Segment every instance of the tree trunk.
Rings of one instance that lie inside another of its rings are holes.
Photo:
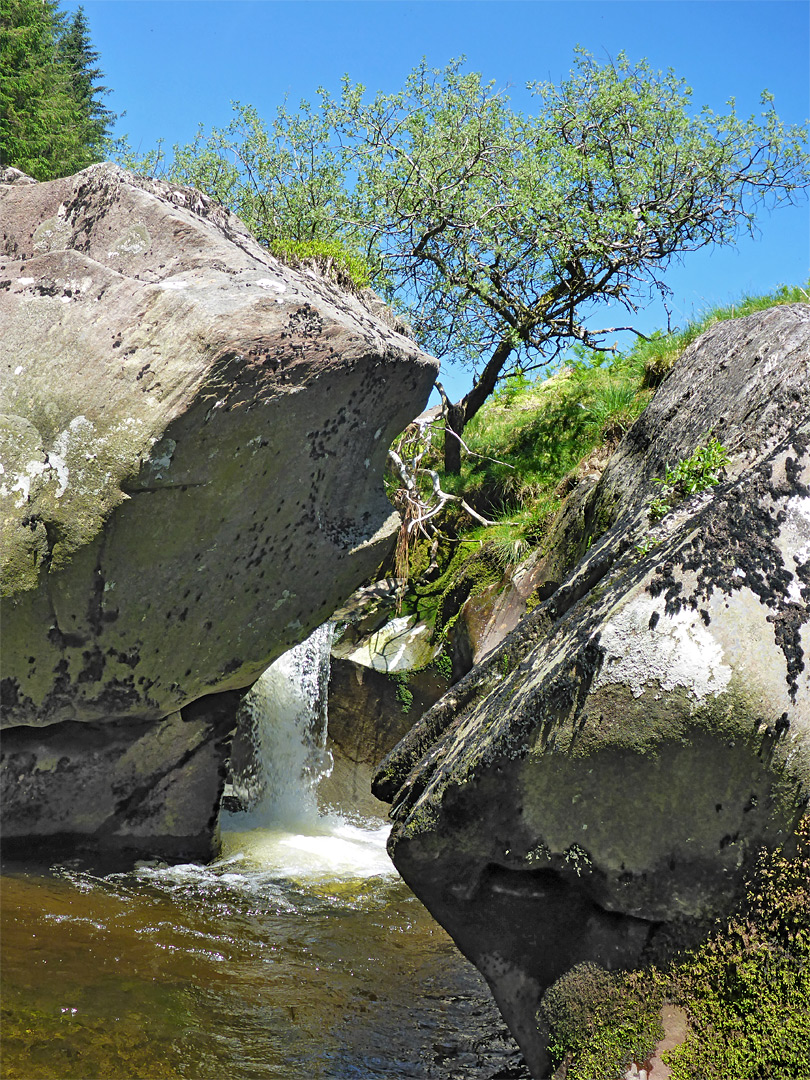
[[[444,469],[446,474],[459,475],[461,467],[461,446],[460,439],[467,424],[476,414],[492,393],[514,346],[511,338],[505,338],[500,341],[483,371],[469,392],[457,403],[449,406],[447,414],[444,453]]]

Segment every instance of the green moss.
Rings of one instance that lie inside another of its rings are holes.
[[[409,712],[413,704],[413,694],[408,685],[409,677],[406,671],[401,673],[393,673],[388,676],[395,683],[395,696],[400,703],[403,714]]]
[[[663,965],[612,975],[591,964],[578,965],[545,993],[538,1019],[550,1032],[550,1050],[556,1063],[567,1062],[567,1080],[621,1080],[630,1061],[644,1062],[661,1035],[657,1012],[665,999],[684,1007],[689,1021],[687,1040],[663,1056],[674,1080],[807,1080],[810,1071],[810,816],[804,816],[792,840],[781,850],[762,853],[746,888],[744,899],[732,916],[718,923],[701,946],[680,954]]]
[[[574,968],[550,987],[542,1000],[541,1015],[551,1030],[550,1051],[556,1062],[568,1062],[567,1080],[620,1080],[632,1062],[645,1062],[663,1035],[660,1012],[663,995],[661,987],[637,973],[614,974],[588,962]]]
[[[421,621],[432,627],[434,640],[441,638],[451,629],[467,599],[482,592],[485,588],[501,579],[503,570],[494,546],[486,544],[471,546],[459,544],[454,548],[446,547],[440,555],[441,574],[433,581],[420,583],[416,571],[424,559],[429,545],[422,543],[415,546],[410,572],[411,584],[403,600],[402,609],[404,613],[415,613]]]
[[[448,682],[452,680],[453,668],[452,659],[446,651],[442,651],[432,662],[431,666]]]
[[[674,1080],[805,1080],[810,1074],[810,818],[804,817],[795,836],[795,849],[763,854],[740,910],[699,948],[672,965],[668,973],[668,994],[687,1009],[691,1026],[686,1042],[666,1056]]]

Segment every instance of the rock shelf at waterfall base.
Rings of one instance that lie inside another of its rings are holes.
[[[4,235],[0,269],[4,353],[0,413],[3,624],[2,684],[4,840],[25,848],[35,839],[70,836],[89,845],[204,857],[211,855],[231,730],[241,697],[270,662],[324,621],[374,570],[392,547],[399,520],[383,491],[382,478],[389,443],[425,404],[437,365],[382,317],[379,300],[350,293],[317,274],[284,266],[259,245],[233,216],[197,191],[137,177],[107,163],[49,183],[0,183]]]
[[[810,682],[808,675],[810,584],[810,305],[789,304],[715,326],[690,346],[619,446],[580,510],[582,560],[546,601],[435,705],[384,761],[375,779],[374,794],[393,803],[390,852],[401,875],[484,974],[535,1076],[547,1076],[549,1061],[537,1012],[545,989],[577,963],[591,961],[610,969],[633,967],[669,943],[697,941],[709,923],[735,905],[759,850],[788,843],[810,797]],[[687,458],[713,434],[730,457],[719,484],[673,507],[659,523],[648,511],[666,467]]]

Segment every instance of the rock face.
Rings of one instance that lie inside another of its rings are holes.
[[[371,795],[371,779],[383,758],[396,745],[428,708],[436,702],[447,688],[448,682],[435,669],[426,668],[399,682],[372,668],[352,661],[333,657],[329,685],[328,748],[333,755],[334,767],[331,775],[319,783],[319,794],[323,802],[346,808],[365,816],[385,817],[388,807]]]
[[[757,849],[787,841],[810,796],[810,682],[808,672],[810,581],[810,306],[791,305],[715,326],[689,348],[617,451],[585,507],[587,553],[565,582],[432,709],[384,762],[375,781],[375,794],[393,803],[392,857],[402,876],[484,974],[536,1077],[546,1076],[548,1061],[535,1014],[544,989],[573,965],[589,959],[610,968],[634,964],[674,933],[684,942],[733,903]],[[732,457],[721,484],[683,503],[654,525],[646,509],[666,466],[691,455],[711,432]]]
[[[327,747],[333,758],[332,772],[318,782],[320,804],[335,806],[368,817],[386,817],[387,806],[371,794],[371,778],[382,760],[449,687],[449,676],[430,662],[437,651],[427,643],[430,634],[410,628],[411,620],[396,616],[397,579],[387,579],[363,587],[332,616],[339,630],[332,645],[328,697],[328,724]],[[401,630],[398,636],[393,632],[398,622]],[[409,628],[402,632],[403,621]]]
[[[51,183],[0,185],[0,314],[4,349],[0,419],[3,623],[2,723],[15,731],[4,740],[5,837],[58,831],[106,837],[167,837],[205,847],[209,843],[225,737],[233,718],[220,696],[248,687],[268,663],[314,628],[373,571],[389,548],[398,520],[383,492],[381,478],[389,442],[423,405],[435,375],[435,364],[358,298],[319,276],[284,267],[259,246],[234,217],[197,192],[131,176],[114,166],[102,165]],[[64,792],[64,801],[45,808],[50,792]]]

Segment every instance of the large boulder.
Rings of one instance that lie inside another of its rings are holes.
[[[382,764],[374,793],[393,803],[390,851],[399,872],[485,976],[536,1077],[545,1076],[548,1062],[536,1015],[543,990],[568,969],[586,959],[610,968],[632,965],[667,942],[695,940],[708,920],[729,910],[759,849],[788,841],[810,796],[810,680],[808,674],[810,566],[810,305],[791,305],[717,325],[691,346],[627,436],[587,501],[587,554],[564,583],[434,707]],[[685,501],[656,524],[647,511],[666,467],[691,455],[713,432],[732,458],[722,483]]]
[[[4,344],[0,422],[3,622],[2,691],[4,738],[5,837],[74,832],[120,843],[123,837],[155,838],[208,849],[233,707],[223,708],[223,694],[240,694],[274,658],[304,637],[374,571],[389,550],[398,522],[380,482],[390,441],[423,406],[435,376],[435,364],[383,317],[377,298],[347,290],[311,271],[290,269],[261,248],[234,217],[199,192],[133,176],[106,163],[61,180],[36,185],[11,174],[1,189],[0,317]]]

